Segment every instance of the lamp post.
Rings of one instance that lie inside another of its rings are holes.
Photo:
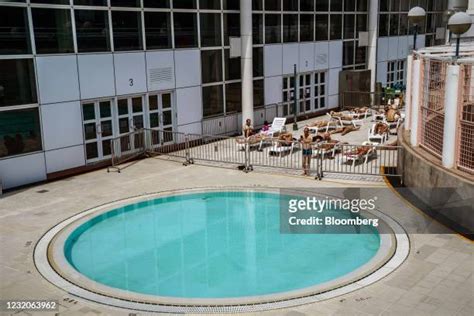
[[[413,50],[416,50],[416,43],[418,32],[418,25],[422,23],[424,20],[426,15],[426,11],[422,8],[418,6],[416,6],[411,9],[408,13],[408,19],[414,26],[414,41]]]
[[[471,16],[464,12],[458,12],[451,16],[451,17],[448,22],[448,28],[452,34],[453,34],[457,35],[456,44],[456,49],[455,58],[459,58],[460,41],[461,35],[467,32],[470,28],[472,24],[472,21]]]
[[[294,118],[293,127],[293,131],[297,131],[298,130],[297,117],[298,96],[299,92],[298,82],[297,73],[297,66],[298,65],[294,64],[294,99],[293,110]]]

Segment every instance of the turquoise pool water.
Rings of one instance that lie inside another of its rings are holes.
[[[108,286],[144,294],[188,298],[223,298],[262,295],[300,289],[326,282],[349,273],[369,261],[379,249],[380,239],[378,232],[366,234],[280,234],[280,195],[271,193],[247,192],[207,192],[159,198],[118,208],[96,217],[78,227],[67,239],[64,250],[67,260],[77,271],[91,279]]]

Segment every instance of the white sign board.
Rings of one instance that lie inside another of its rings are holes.
[[[241,38],[239,37],[229,37],[230,47],[230,58],[234,58],[241,57]]]

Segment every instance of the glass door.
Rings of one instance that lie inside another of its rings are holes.
[[[144,127],[144,115],[143,96],[133,96],[131,97],[119,98],[117,101],[117,113],[118,131],[118,135],[120,138],[120,152],[125,153],[130,152],[143,146],[143,136],[139,134],[132,135],[131,133],[139,130]]]
[[[149,125],[151,129],[158,131],[158,132],[153,133],[152,142],[153,145],[156,145],[172,143],[174,140],[173,133],[174,119],[174,114],[172,96],[171,92],[167,93],[164,93],[149,95],[148,101],[148,105]]]
[[[86,157],[87,162],[93,162],[105,159],[110,158],[111,154],[111,141],[113,137],[112,102],[109,100],[103,100],[99,101],[93,101],[82,104],[83,122],[83,128],[85,145]]]
[[[301,114],[311,112],[311,94],[312,96],[311,89],[311,74],[309,73],[305,73],[307,74],[303,74],[299,75],[299,106],[299,110],[298,114]]]

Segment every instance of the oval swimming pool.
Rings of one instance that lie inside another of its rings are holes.
[[[91,218],[74,228],[65,240],[63,249],[66,260],[78,272],[91,280],[109,287],[141,294],[165,297],[200,299],[252,297],[298,290],[323,284],[347,275],[368,263],[378,253],[381,243],[381,235],[375,230],[362,234],[280,234],[280,205],[282,196],[269,192],[234,191],[222,192],[210,191],[156,198],[119,207]]]

